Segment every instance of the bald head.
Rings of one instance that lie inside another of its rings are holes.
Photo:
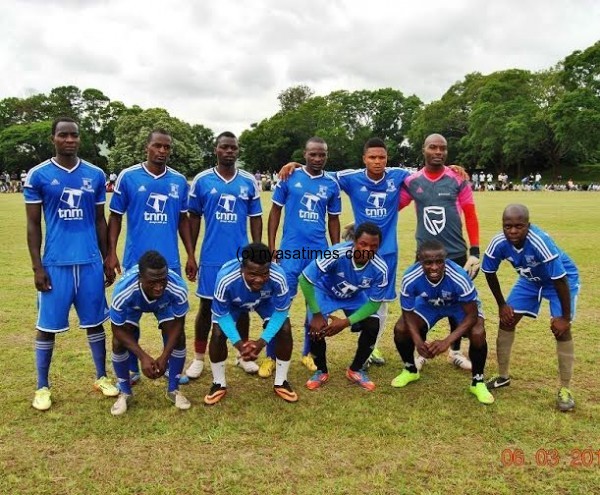
[[[441,134],[430,134],[425,140],[423,146],[423,153],[426,169],[433,170],[442,168],[446,162],[447,156],[447,141]]]
[[[519,219],[525,222],[529,222],[529,210],[525,205],[521,204],[509,204],[504,210],[503,215],[503,219],[511,218],[515,219]]]

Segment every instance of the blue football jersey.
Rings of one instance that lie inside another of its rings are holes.
[[[24,186],[24,201],[30,204],[41,203],[46,229],[42,261],[45,266],[84,264],[98,261],[102,261],[96,229],[96,207],[105,203],[105,175],[101,169],[80,159],[76,166],[69,170],[50,159],[32,168],[27,175]]]
[[[465,270],[447,258],[445,273],[442,279],[434,284],[426,276],[420,263],[415,263],[405,271],[401,284],[400,303],[403,310],[412,311],[419,302],[424,302],[433,307],[445,308],[454,306],[464,303],[478,300],[478,296],[473,283]]]
[[[248,244],[248,217],[262,215],[262,210],[260,200],[260,192],[256,181],[252,175],[245,171],[237,169],[235,174],[230,180],[226,180],[218,174],[216,167],[199,173],[194,179],[190,190],[189,201],[190,212],[205,218],[205,233],[200,255],[200,264],[208,266],[221,266],[226,262],[236,257],[238,249]]]
[[[152,174],[146,167],[144,162],[125,169],[118,175],[110,205],[110,210],[122,215],[127,214],[127,234],[122,264],[126,270],[137,264],[141,256],[148,250],[155,250],[161,253],[167,261],[168,267],[180,271],[180,262],[178,244],[178,230],[180,214],[187,212],[188,183],[183,175],[168,167],[159,175]]]
[[[362,268],[356,265],[352,256],[353,250],[353,242],[347,241],[333,246],[324,254],[323,258],[311,262],[303,271],[303,275],[317,288],[338,299],[350,299],[363,290],[371,301],[379,302],[384,301],[388,282],[388,268],[383,259],[376,253]]]
[[[125,273],[117,283],[114,288],[110,310],[110,320],[117,325],[122,325],[126,323],[137,325],[142,313],[154,313],[159,323],[165,321],[184,316],[189,311],[188,292],[187,285],[181,277],[173,271],[169,269],[167,285],[163,294],[160,298],[153,300],[148,299],[141,287],[140,282],[139,266],[135,265]]]
[[[570,277],[578,277],[578,271],[575,264],[568,255],[557,246],[549,235],[538,227],[532,224],[522,247],[518,249],[509,242],[503,233],[498,234],[492,239],[485,252],[481,268],[483,272],[493,273],[497,271],[502,260],[508,260],[516,270],[520,276],[540,286],[553,286],[552,280],[560,278],[566,275]]]
[[[349,196],[352,207],[356,226],[367,221],[376,224],[382,231],[382,242],[378,253],[384,255],[398,252],[397,237],[398,210],[399,200],[403,182],[411,174],[407,170],[399,168],[386,168],[384,175],[379,181],[374,181],[367,176],[366,169],[338,171],[336,177],[341,189]]]
[[[271,302],[275,311],[283,311],[288,310],[291,304],[285,273],[277,264],[271,263],[270,267],[269,278],[260,291],[254,292],[249,289],[243,277],[241,270],[241,262],[235,259],[229,261],[219,270],[212,305],[213,316],[220,317],[229,313],[250,312],[262,303]]]
[[[326,214],[337,215],[341,214],[341,202],[339,186],[333,178],[323,173],[318,176],[311,176],[303,166],[298,170],[286,181],[279,181],[274,191],[272,199],[273,203],[285,208],[284,215],[283,233],[280,244],[280,249],[289,250],[314,248],[318,249],[327,247],[326,230]]]

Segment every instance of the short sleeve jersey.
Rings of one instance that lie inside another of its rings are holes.
[[[353,250],[353,242],[349,241],[334,245],[320,259],[312,261],[303,271],[303,275],[316,287],[333,297],[339,299],[350,299],[363,290],[371,301],[381,302],[386,299],[386,290],[388,283],[388,268],[383,259],[377,253],[364,265],[360,267],[356,265],[352,256]]]
[[[99,248],[96,227],[96,214],[97,206],[106,203],[104,173],[100,168],[81,160],[70,170],[63,167],[51,158],[31,169],[27,175],[24,186],[24,198],[26,204],[41,204],[46,228],[42,261],[45,266],[85,264],[103,260]]]
[[[405,182],[404,189],[409,197],[415,201],[417,220],[416,239],[419,246],[425,241],[435,239],[441,242],[446,249],[449,258],[457,258],[465,255],[467,247],[463,234],[461,216],[464,205],[474,204],[473,194],[469,183],[447,167],[444,167],[444,172],[434,180],[429,179],[422,170],[410,176]]]
[[[168,271],[167,285],[163,294],[160,298],[151,301],[143,291],[140,284],[139,266],[135,265],[129,269],[117,283],[113,292],[110,314],[111,322],[117,325],[123,325],[127,323],[137,324],[143,313],[154,313],[159,322],[165,321],[184,316],[189,310],[188,294],[187,285],[179,275],[172,270]]]
[[[447,258],[445,273],[442,279],[436,283],[432,283],[426,276],[420,263],[415,263],[405,271],[401,282],[400,303],[403,310],[412,311],[419,302],[423,302],[433,307],[446,308],[477,300],[477,293],[472,281],[464,269]]]
[[[218,318],[234,311],[250,312],[256,308],[259,304],[270,301],[275,311],[283,311],[288,310],[291,304],[285,273],[281,267],[274,263],[270,264],[269,278],[260,291],[255,292],[250,289],[243,278],[240,261],[233,259],[226,263],[218,272],[211,312]]]
[[[548,287],[553,285],[552,281],[566,275],[570,277],[578,276],[578,271],[575,264],[568,255],[557,246],[548,234],[535,225],[531,225],[522,247],[518,249],[507,240],[503,233],[498,234],[492,239],[485,252],[481,268],[484,273],[496,273],[502,260],[508,260],[520,276],[541,287]]]
[[[190,191],[189,204],[190,212],[205,218],[205,233],[200,255],[200,264],[206,266],[221,266],[229,260],[236,258],[238,249],[248,244],[248,217],[258,216],[262,214],[260,199],[260,193],[257,183],[252,175],[245,171],[238,169],[232,179],[226,180],[216,172],[216,167],[199,173],[194,179]]]
[[[178,231],[180,214],[187,212],[188,183],[183,175],[168,167],[159,175],[152,174],[147,168],[144,162],[123,170],[118,176],[110,205],[110,210],[121,215],[127,214],[127,233],[123,261],[124,268],[128,269],[137,264],[141,256],[148,250],[156,250],[165,257],[169,268],[179,271],[180,263],[178,244]]]
[[[285,208],[285,214],[282,237],[280,245],[281,250],[290,250],[306,248],[313,248],[317,249],[327,247],[326,232],[326,214],[337,215],[341,214],[341,202],[339,186],[333,178],[323,173],[317,176],[311,176],[303,166],[298,170],[286,181],[280,181],[275,188],[272,199],[273,203]]]
[[[377,254],[383,256],[398,252],[397,237],[398,210],[399,198],[402,184],[410,174],[406,169],[395,168],[386,168],[384,175],[380,180],[374,181],[368,177],[366,169],[338,171],[335,175],[341,189],[349,196],[356,225],[369,221],[375,224],[382,230],[382,242]]]

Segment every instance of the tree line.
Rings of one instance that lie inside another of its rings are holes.
[[[600,45],[599,41],[582,51],[575,51],[553,67],[539,72],[511,69],[484,75],[474,72],[452,85],[439,100],[426,104],[416,95],[405,96],[400,89],[387,88],[353,91],[337,90],[325,96],[316,96],[310,87],[303,85],[290,87],[279,94],[280,110],[272,116],[250,126],[240,135],[241,161],[248,170],[277,170],[289,160],[300,160],[305,141],[314,134],[324,138],[330,149],[329,168],[334,169],[361,167],[362,144],[370,137],[379,136],[388,144],[391,164],[419,165],[421,160],[421,143],[432,132],[442,133],[449,141],[449,160],[471,170],[482,169],[493,173],[505,172],[516,178],[535,171],[547,172],[554,178],[567,174],[566,169],[583,163],[600,163]],[[172,161],[182,173],[190,176],[214,164],[214,131],[202,125],[185,123],[159,108],[147,109],[112,101],[99,90],[66,86],[53,89],[49,94],[39,94],[24,98],[9,97],[0,101],[0,169],[15,172],[27,170],[54,153],[49,139],[51,122],[56,116],[69,116],[80,122],[82,139],[80,155],[107,170],[118,171],[143,159],[146,134],[153,128],[162,127],[172,132],[174,143]]]

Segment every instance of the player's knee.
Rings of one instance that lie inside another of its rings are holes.
[[[555,339],[560,342],[564,342],[571,341],[572,339],[572,335],[570,330],[569,330],[558,336],[556,335],[555,334]]]
[[[379,331],[380,319],[375,317],[371,316],[361,322],[361,331],[363,332],[377,334]]]
[[[114,336],[112,338],[112,350],[113,354],[122,354],[127,350],[125,346]]]
[[[502,323],[499,324],[499,329],[508,332],[514,332],[516,327],[516,325],[506,325]]]
[[[225,343],[227,338],[225,334],[222,330],[219,324],[215,323],[214,322],[212,329],[211,338],[211,342],[220,343],[218,344]]]
[[[97,326],[89,328],[86,329],[87,333],[87,335],[93,335],[97,334],[102,333],[104,332],[104,328],[103,325],[97,325]]]
[[[49,342],[51,341],[55,341],[55,338],[56,334],[51,332],[45,332],[41,330],[37,330],[36,340],[41,341]]]
[[[403,338],[407,333],[407,328],[404,321],[403,317],[400,317],[396,323],[394,327],[394,338],[395,340],[399,340]]]

